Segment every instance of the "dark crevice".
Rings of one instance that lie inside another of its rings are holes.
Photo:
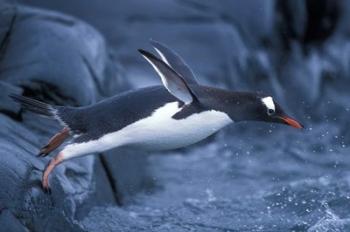
[[[20,113],[18,113],[8,110],[1,109],[0,112],[0,113],[9,117],[17,121],[22,121],[22,119],[21,110]]]
[[[8,30],[6,32],[2,41],[1,40],[0,49],[0,62],[1,62],[6,52],[7,45],[9,44],[10,38],[16,21],[17,15],[17,8],[18,7],[14,6],[14,13],[9,24]]]
[[[34,80],[32,80],[30,84],[31,85],[22,85],[23,91],[23,96],[25,96],[33,98],[57,105],[68,105],[66,104],[73,106],[78,106],[78,105],[75,99],[62,94],[62,91],[56,86],[52,84],[48,83],[44,81]]]
[[[323,0],[307,0],[299,4],[299,11],[304,8],[305,25],[300,25],[300,12],[296,13],[294,1],[280,0],[276,2],[276,10],[279,15],[279,19],[277,23],[278,31],[280,31],[280,35],[283,47],[286,51],[290,51],[292,48],[291,46],[294,41],[298,41],[302,46],[304,54],[307,55],[312,47],[321,47],[334,33],[338,25],[341,12],[341,1]]]
[[[113,192],[113,195],[118,206],[123,206],[122,197],[118,190],[117,183],[109,167],[108,163],[106,159],[103,155],[99,155],[100,160],[103,168],[104,169],[109,183]]]
[[[303,38],[302,39],[305,44],[312,43],[321,43],[328,39],[332,35],[335,30],[337,26],[340,14],[340,1],[324,0],[308,0],[306,2],[307,18],[307,22]]]

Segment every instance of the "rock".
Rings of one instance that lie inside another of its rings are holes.
[[[154,181],[147,168],[148,160],[148,154],[139,150],[127,148],[118,148],[105,152],[101,158],[104,169],[107,173],[113,191],[117,199],[119,205],[127,205],[131,202],[137,193],[151,191],[154,184]]]
[[[92,28],[83,23],[78,21],[73,18],[57,13],[46,11],[44,15],[41,10],[19,6],[17,6],[16,17],[10,39],[6,47],[6,54],[4,54],[0,67],[2,71],[2,81],[6,81],[13,84],[22,86],[24,90],[33,94],[39,94],[39,92],[45,92],[54,100],[61,98],[66,98],[70,99],[72,103],[78,103],[82,105],[94,102],[102,96],[109,95],[119,87],[116,75],[105,79],[105,74],[113,74],[111,70],[114,66],[109,65],[109,55],[106,49],[104,39]],[[105,86],[110,89],[105,89],[100,86]]]
[[[7,216],[13,231],[83,231],[75,217],[84,215],[84,211],[96,204],[115,204],[115,197],[105,171],[98,158],[89,156],[65,163],[56,168],[50,179],[52,194],[48,195],[43,192],[40,186],[42,171],[50,158],[37,158],[38,149],[60,128],[57,122],[20,110],[19,106],[9,99],[8,94],[12,93],[21,94],[39,99],[53,104],[76,105],[86,105],[125,89],[127,85],[120,77],[120,72],[109,54],[104,38],[92,27],[72,17],[59,13],[18,5],[1,4],[1,11],[0,39],[1,43],[0,78],[1,97],[0,110],[0,124],[2,128],[0,132],[0,173],[1,177],[0,206],[7,209],[0,220],[4,221]],[[22,227],[17,226],[16,217]],[[102,193],[97,193],[100,189],[104,189]],[[95,177],[95,171],[100,174]]]
[[[28,232],[29,230],[24,226],[21,223],[17,218],[12,215],[10,211],[5,209],[3,209],[1,210],[0,219],[1,230],[3,231],[20,232]]]

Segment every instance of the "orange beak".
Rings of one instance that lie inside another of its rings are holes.
[[[279,118],[286,124],[295,128],[302,129],[300,128],[304,128],[304,126],[295,120],[287,116],[283,116]]]

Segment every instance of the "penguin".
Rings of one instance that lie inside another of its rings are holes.
[[[139,49],[140,54],[150,63],[160,77],[162,85],[152,86],[124,92],[91,105],[78,107],[51,105],[34,99],[19,95],[9,95],[13,100],[20,104],[22,108],[38,114],[52,118],[62,125],[62,129],[52,137],[46,145],[40,149],[39,156],[44,157],[53,151],[66,141],[69,140],[58,154],[50,160],[42,175],[42,187],[45,191],[49,191],[49,176],[56,166],[67,160],[94,153],[99,153],[117,147],[133,147],[149,151],[169,150],[184,147],[198,142],[217,132],[224,127],[236,122],[247,121],[259,121],[284,124],[297,128],[304,128],[298,121],[288,116],[272,96],[251,92],[238,92],[202,85],[197,80],[192,70],[177,53],[162,43],[152,40],[150,42],[159,56],[159,57],[145,50]]]

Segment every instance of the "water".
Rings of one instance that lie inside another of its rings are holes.
[[[345,164],[349,162],[348,149],[333,141],[337,131],[324,131],[324,127],[316,125],[312,129],[300,131],[281,126],[267,130],[268,126],[252,129],[249,124],[230,129],[221,134],[210,143],[194,147],[185,152],[171,152],[167,154],[152,155],[149,159],[149,165],[156,185],[151,192],[138,193],[133,203],[122,209],[114,207],[99,207],[93,209],[83,223],[92,232],[102,219],[106,228],[118,228],[151,231],[342,231],[350,228],[348,209],[350,205],[350,174]],[[246,131],[240,134],[232,132]],[[260,127],[259,123],[252,126]]]

